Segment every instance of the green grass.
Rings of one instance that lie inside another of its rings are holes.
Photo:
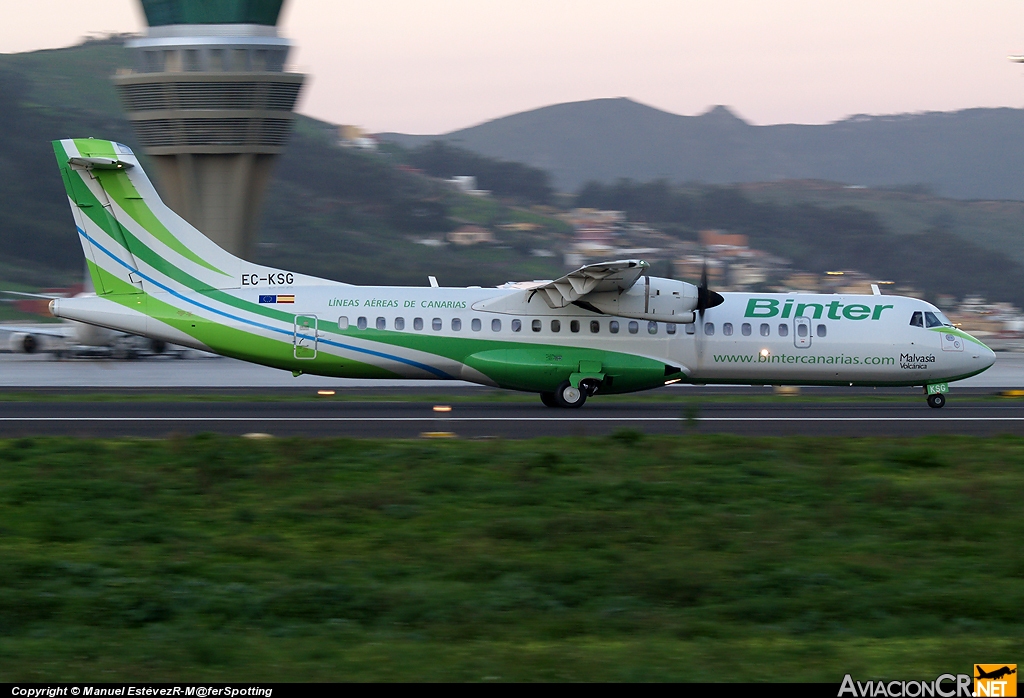
[[[0,681],[122,680],[796,680],[839,681],[843,675],[929,679],[942,672],[966,672],[974,661],[1012,661],[1024,651],[1017,620],[1024,598],[1023,438],[825,439],[759,439],[719,436],[646,437],[626,430],[609,437],[456,443],[288,439],[255,442],[211,436],[161,441],[46,439],[0,440]]]

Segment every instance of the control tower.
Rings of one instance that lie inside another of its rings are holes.
[[[305,76],[283,70],[291,43],[278,35],[276,24],[284,0],[141,0],[149,26],[147,36],[126,43],[134,55],[134,70],[116,75],[113,81],[143,149],[155,166],[157,183],[166,204],[225,249],[246,259],[252,259],[263,197],[275,156],[282,151],[293,123],[293,110]]]

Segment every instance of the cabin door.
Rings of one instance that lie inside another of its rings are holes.
[[[315,359],[317,355],[318,335],[318,321],[316,315],[296,315],[294,320],[293,351],[294,358],[305,360]]]
[[[811,322],[810,318],[802,317],[797,317],[794,321],[795,329],[794,336],[795,346],[798,348],[809,348],[811,345]]]

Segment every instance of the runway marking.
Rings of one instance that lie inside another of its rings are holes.
[[[0,422],[208,422],[683,422],[687,421],[708,422],[878,422],[963,422],[986,421],[1024,422],[1024,416],[1016,417],[891,417],[697,417],[692,419],[681,417],[448,417],[444,418],[428,417],[197,417],[0,417]]]

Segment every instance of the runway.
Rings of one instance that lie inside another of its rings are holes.
[[[930,410],[921,399],[893,402],[804,402],[794,403],[714,402],[697,395],[677,402],[601,403],[595,399],[579,410],[553,410],[536,403],[500,403],[450,402],[448,412],[435,412],[436,402],[333,401],[229,402],[190,401],[134,403],[130,400],[110,402],[0,402],[0,436],[63,435],[83,437],[161,437],[209,432],[229,435],[266,434],[277,437],[434,438],[528,438],[546,436],[595,436],[629,428],[649,434],[725,433],[749,435],[865,436],[972,435],[1024,434],[1024,401],[951,401],[941,410]]]
[[[0,436],[63,435],[86,437],[162,437],[172,434],[268,434],[281,437],[425,438],[450,435],[466,439],[601,435],[628,428],[647,433],[723,433],[761,435],[909,436],[943,434],[1024,434],[1024,400],[993,398],[1001,390],[1024,387],[1024,354],[1000,354],[995,367],[979,376],[953,385],[946,408],[929,410],[919,389],[803,388],[799,398],[774,397],[771,387],[723,387],[677,384],[649,393],[611,398],[594,397],[580,410],[555,410],[543,407],[534,396],[515,395],[455,381],[361,381],[302,376],[222,358],[184,360],[154,359],[142,361],[84,360],[54,361],[46,356],[0,354]],[[336,398],[317,399],[320,388],[336,390]],[[452,406],[451,412],[434,412],[438,403]]]
[[[296,378],[289,372],[210,355],[205,358],[182,360],[162,357],[133,361],[119,361],[107,359],[54,360],[50,354],[31,355],[0,353],[0,387],[105,388],[290,388],[300,388],[409,387],[467,387],[472,385],[459,381],[359,380],[302,375]],[[954,384],[954,392],[961,388],[1024,388],[1024,353],[1000,352],[994,366],[980,375]],[[693,391],[695,387],[677,383],[676,390]]]

